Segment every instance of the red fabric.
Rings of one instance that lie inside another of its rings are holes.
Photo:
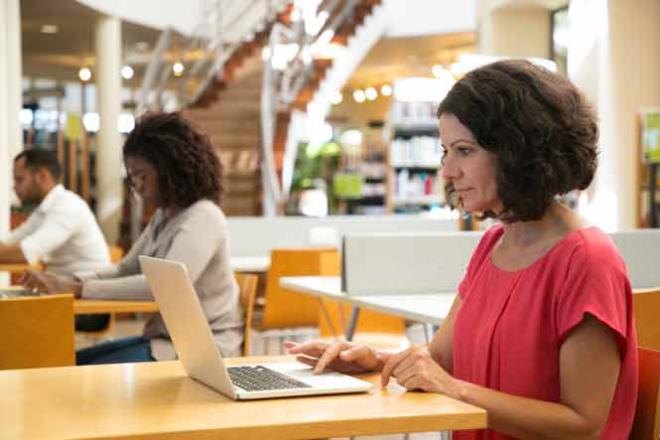
[[[561,346],[571,329],[579,324],[588,312],[615,332],[620,349],[622,365],[609,417],[602,439],[627,439],[634,415],[637,389],[637,343],[632,311],[632,294],[625,264],[608,236],[596,228],[588,228],[570,233],[539,259],[521,271],[503,271],[491,263],[491,252],[504,231],[499,224],[485,234],[472,257],[465,277],[458,288],[462,303],[455,320],[453,335],[453,373],[457,378],[503,392],[535,399],[558,402],[560,397],[559,354]],[[453,440],[480,439],[505,439],[510,437],[489,430],[454,432]]]

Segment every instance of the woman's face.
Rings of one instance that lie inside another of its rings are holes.
[[[162,201],[159,189],[159,177],[156,168],[149,162],[142,158],[133,156],[130,156],[124,159],[130,184],[133,190],[143,201],[146,206],[153,207],[161,207]]]
[[[457,194],[460,198],[463,209],[468,212],[482,212],[489,211],[500,213],[503,208],[502,203],[498,196],[496,180],[498,165],[497,156],[479,145],[471,131],[466,127],[452,114],[445,113],[440,116],[440,135],[442,143],[444,157],[441,171],[443,179],[452,183]]]

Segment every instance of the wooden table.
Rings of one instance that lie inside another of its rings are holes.
[[[96,300],[80,299],[74,301],[73,306],[74,315],[89,314],[104,314],[127,313],[152,313],[160,311],[157,305],[154,301],[134,301],[112,300]]]
[[[29,269],[37,270],[41,270],[42,266],[39,264],[32,265],[25,263],[0,263],[0,272],[8,272],[14,274],[21,274],[25,271]]]
[[[345,335],[348,340],[352,338],[359,314],[359,308],[365,308],[419,322],[425,324],[427,339],[431,338],[435,327],[439,326],[447,316],[456,296],[456,293],[440,292],[433,292],[410,294],[370,294],[352,295],[342,291],[340,277],[332,276],[302,276],[298,277],[282,277],[279,282],[282,287],[317,297],[322,297],[346,303],[354,306],[350,322]]]
[[[217,438],[262,439],[287,439],[314,438],[468,429],[486,427],[487,416],[484,410],[438,394],[407,392],[395,385],[384,390],[377,386],[369,393],[351,395],[296,398],[235,402],[186,376],[179,362],[126,364],[0,371],[0,439],[98,438],[181,439],[189,440]],[[363,377],[377,383],[377,374]],[[227,363],[233,364],[246,359],[229,359]]]
[[[270,266],[270,256],[240,256],[234,257],[233,255],[230,259],[230,265],[235,272],[262,273],[267,272]]]

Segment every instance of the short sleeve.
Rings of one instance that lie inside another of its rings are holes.
[[[582,322],[586,314],[590,314],[612,330],[616,335],[621,352],[625,353],[627,345],[627,331],[630,314],[628,310],[631,298],[631,290],[624,262],[613,244],[604,237],[595,237],[596,242],[589,242],[586,236],[572,251],[565,280],[558,296],[555,311],[555,322],[561,344],[573,329]]]
[[[464,300],[474,278],[479,269],[486,259],[491,253],[492,249],[503,232],[501,225],[496,225],[489,229],[484,235],[479,242],[469,261],[465,275],[459,284],[458,289],[458,294],[462,301]]]

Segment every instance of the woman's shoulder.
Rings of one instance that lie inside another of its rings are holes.
[[[590,267],[599,267],[604,268],[612,265],[624,267],[626,266],[618,249],[608,234],[604,232],[599,228],[595,226],[589,226],[574,231],[568,235],[564,240],[563,253],[571,253],[576,261],[574,263],[583,264],[585,268]]]
[[[187,216],[197,218],[206,218],[224,221],[225,216],[220,207],[215,203],[207,199],[203,199],[194,203],[186,209]]]

